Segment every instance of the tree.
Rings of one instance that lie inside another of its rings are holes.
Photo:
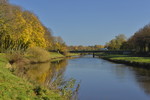
[[[96,50],[101,50],[99,49],[104,48],[104,46],[102,45],[95,45],[94,48]]]
[[[28,48],[29,47],[33,47],[37,46],[45,48],[49,43],[48,39],[47,39],[45,34],[48,34],[48,32],[47,30],[42,24],[36,16],[32,13],[28,11],[23,11],[20,7],[8,4],[0,4],[0,51],[2,52],[12,50],[24,50]],[[50,34],[49,37],[51,36]]]
[[[34,47],[40,47],[50,49],[54,48],[64,52],[66,51],[67,47],[65,43],[61,37],[53,37],[50,30],[41,23],[37,16],[36,16],[32,13],[29,11],[22,10],[21,7],[12,5],[8,3],[7,4],[7,0],[1,0],[0,3],[0,52],[5,52],[11,50],[9,51],[16,50],[26,50],[27,48]]]
[[[48,50],[52,50],[54,42],[54,38],[53,38],[51,30],[44,26],[45,31],[44,38],[46,39],[47,47]]]
[[[105,47],[107,47],[109,49],[116,50],[120,50],[121,49],[121,45],[126,41],[126,38],[124,34],[119,34],[119,35],[114,38],[116,39],[112,39],[110,42],[106,43]]]
[[[68,51],[67,48],[66,44],[65,43],[61,37],[59,36],[57,37],[53,37],[54,41],[53,46],[53,50],[57,51],[58,52],[66,55]]]
[[[127,41],[131,49],[133,49],[137,51],[138,52],[150,52],[150,24],[149,24],[145,26],[138,31],[136,32],[135,33],[132,37],[129,37],[131,38]]]
[[[39,20],[38,17],[37,17],[32,13],[28,11],[24,11],[23,14],[24,19],[26,20],[27,26],[28,27],[31,29],[25,31],[27,31],[30,33],[26,34],[31,39],[27,40],[30,42],[30,47],[38,46],[41,47],[45,48],[46,46],[46,41],[44,37],[45,31],[44,27],[43,26]]]

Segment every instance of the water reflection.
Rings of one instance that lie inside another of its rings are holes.
[[[78,89],[79,89],[79,96],[80,100],[132,100],[149,100],[150,98],[150,71],[148,70],[137,68],[132,67],[121,64],[117,64],[106,61],[101,59],[96,58],[92,58],[89,56],[85,56],[87,57],[76,58],[78,59],[64,60],[58,61],[50,63],[33,64],[25,67],[21,67],[15,72],[20,76],[26,76],[30,81],[37,82],[42,85],[46,86],[52,89],[58,88],[57,85],[61,86],[65,87],[64,83],[68,84],[64,77],[65,76],[69,78],[72,77],[76,79],[78,80],[76,81],[81,81],[81,85],[76,84],[77,87],[73,93],[76,94],[72,96],[72,100],[78,99]],[[69,82],[73,82],[71,84],[75,81],[73,79]],[[79,88],[81,86],[80,90]]]
[[[143,88],[146,94],[147,93],[149,96],[150,94],[150,70],[146,70],[141,68],[131,68],[135,71],[136,77],[136,78],[141,88]]]
[[[41,85],[53,90],[58,90],[61,95],[65,96],[66,100],[77,100],[78,96],[78,91],[79,85],[76,89],[75,84],[75,79],[71,78],[66,79],[64,76],[64,72],[65,72],[68,62],[65,58],[64,60],[55,61],[46,63],[34,64],[26,65],[23,67],[18,67],[18,69],[16,69],[15,74],[16,74],[21,77],[24,77],[30,81],[35,84]]]
[[[150,100],[150,71],[144,70],[145,69],[142,70],[138,68],[135,68],[121,64],[118,64],[112,63],[108,61],[96,58],[93,58],[89,56],[85,56],[77,59],[69,60],[66,71],[66,76],[73,77],[78,81],[82,80],[81,81],[79,93],[79,99],[82,100]]]
[[[145,69],[136,67],[128,66],[121,64],[115,64],[116,68],[115,66],[115,70],[116,76],[117,76],[121,79],[124,79],[127,75],[130,76],[131,79],[137,81],[137,82],[139,85],[144,91],[147,95],[150,95],[150,70]],[[131,77],[132,75],[132,79]]]
[[[60,77],[60,74],[62,78],[63,77],[65,69],[66,69],[67,64],[67,60],[62,60],[60,61],[50,62],[37,64],[33,64],[27,65],[24,67],[19,67],[16,71],[15,73],[18,73],[16,74],[22,77],[24,77],[33,82],[36,82],[42,85],[44,85],[48,86],[50,82],[58,77]]]

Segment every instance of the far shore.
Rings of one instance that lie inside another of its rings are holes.
[[[135,67],[143,68],[148,69],[150,69],[150,57],[135,57],[130,55],[126,55],[114,54],[97,54],[95,55],[103,59],[113,62],[117,63],[124,64]]]

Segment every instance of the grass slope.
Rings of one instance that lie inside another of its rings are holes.
[[[24,79],[21,78],[14,75],[5,67],[8,63],[8,61],[4,58],[4,54],[0,54],[0,100],[63,100],[63,98],[57,93],[51,90],[46,89],[42,87],[36,86],[30,83]]]

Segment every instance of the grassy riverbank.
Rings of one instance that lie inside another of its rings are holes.
[[[75,53],[69,53],[65,56],[59,53],[54,52],[50,52],[50,58],[52,62],[55,61],[57,61],[63,59],[67,57],[72,57],[79,56],[81,54]]]
[[[6,54],[0,54],[0,99],[3,100],[29,100],[40,99],[38,100],[42,99],[45,100],[50,99],[54,100],[58,100],[62,97],[59,94],[53,91],[48,90],[43,87],[39,87],[30,83],[26,80],[18,77],[11,73],[9,69],[5,67],[11,66],[8,64],[8,60],[3,56]]]
[[[36,84],[31,83],[25,79],[23,79],[13,74],[9,68],[12,66],[7,62],[10,62],[6,58],[5,54],[0,54],[0,100],[68,100],[66,97],[59,94],[61,92],[58,90],[49,90],[49,89],[42,87],[44,86],[38,86],[40,85]],[[57,53],[50,52],[50,59],[54,59],[64,57],[66,57],[62,55]]]
[[[111,61],[118,63],[121,63],[134,66],[136,67],[136,66],[144,68],[146,68],[150,69],[150,57],[136,57],[128,55],[124,55],[110,54],[97,54],[97,56],[99,56],[101,58]]]
[[[50,52],[50,56],[49,54],[50,59],[55,59],[60,58],[64,58],[65,56],[59,53],[54,52]]]

